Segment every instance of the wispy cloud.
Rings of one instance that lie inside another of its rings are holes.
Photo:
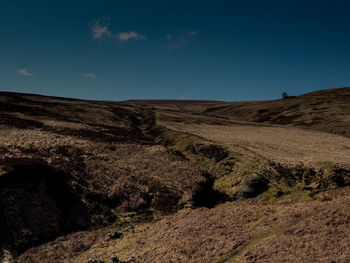
[[[31,77],[35,75],[33,74],[28,72],[27,69],[23,68],[24,69],[19,69],[18,72],[22,75],[29,77]]]
[[[109,27],[109,23],[103,22],[99,21],[101,20],[96,20],[92,25],[91,27],[93,39],[100,39],[105,37],[107,38],[111,38],[116,39],[121,42],[126,42],[129,40],[143,40],[147,39],[146,36],[141,34],[134,31],[124,32],[120,32],[116,34],[115,34],[111,31]]]
[[[98,39],[102,38],[106,36],[106,37],[110,37],[112,36],[112,32],[109,30],[108,25],[101,25],[101,24],[100,20],[97,20],[92,26],[91,28],[93,36],[94,39]]]
[[[145,40],[146,38],[147,37],[143,35],[135,32],[133,31],[129,31],[131,32],[123,32],[119,33],[116,37],[118,40],[123,42],[127,41],[131,39],[138,40]]]
[[[97,76],[93,73],[87,73],[82,75],[85,77],[88,78],[96,79]]]
[[[184,47],[187,43],[191,41],[193,38],[199,34],[198,31],[182,31],[182,32],[174,36],[170,34],[166,35],[165,39],[166,38],[169,41],[167,45],[164,47],[167,49],[176,49]]]

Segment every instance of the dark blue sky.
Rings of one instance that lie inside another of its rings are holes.
[[[171,1],[133,0],[115,1],[64,0],[38,1],[2,0],[0,6],[0,90],[92,99],[120,100],[150,98],[236,100],[278,99],[283,91],[296,95],[315,90],[350,86],[350,1],[334,0],[247,0],[243,1],[225,0],[208,1],[202,0]]]

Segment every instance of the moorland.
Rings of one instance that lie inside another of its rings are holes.
[[[0,94],[0,262],[37,263],[70,262],[74,263],[125,262],[331,262],[350,262],[350,87],[318,91],[277,100],[263,101],[229,102],[184,100],[164,100],[92,101],[5,92]]]

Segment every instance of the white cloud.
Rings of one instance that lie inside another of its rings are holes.
[[[29,73],[24,67],[23,69],[19,69],[18,72],[22,75],[29,77],[31,77],[35,75],[31,73]]]
[[[87,78],[91,78],[95,79],[97,76],[93,73],[87,73],[82,75]]]
[[[125,42],[129,40],[145,40],[146,36],[139,33],[133,31],[127,32],[121,32],[117,34],[114,34],[109,28],[109,27],[108,23],[103,23],[102,24],[100,20],[97,20],[97,21],[93,23],[91,27],[92,33],[94,39],[100,39],[104,37],[116,39],[121,42]]]
[[[123,42],[127,41],[131,39],[136,40],[143,40],[147,38],[145,36],[140,34],[133,31],[129,31],[131,32],[123,32],[119,33],[116,37],[119,41]]]

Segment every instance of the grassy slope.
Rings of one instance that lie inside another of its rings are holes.
[[[151,220],[159,215],[174,211],[187,205],[196,206],[192,196],[206,190],[202,187],[207,180],[201,168],[180,157],[168,152],[166,148],[154,143],[154,139],[147,134],[147,129],[153,122],[153,112],[135,107],[122,106],[115,103],[93,102],[28,95],[4,93],[0,97],[0,235],[0,253],[4,250],[10,251],[15,255],[29,248],[51,240],[61,235],[84,229],[114,224],[123,225],[133,222]]]
[[[110,228],[104,228],[98,231],[78,232],[29,250],[18,258],[18,262],[74,262],[85,262],[93,252],[106,261],[114,254],[124,259],[134,256],[141,262],[281,262],[286,259],[296,262],[347,262],[348,232],[349,227],[348,188],[338,188],[348,184],[350,176],[347,164],[348,139],[321,133],[286,129],[268,125],[272,123],[304,127],[341,134],[347,136],[348,115],[347,111],[349,88],[312,93],[286,100],[263,102],[228,103],[204,101],[130,101],[121,103],[76,101],[53,98],[7,94],[0,95],[1,130],[3,138],[0,145],[3,156],[2,175],[9,172],[3,166],[11,166],[8,157],[13,159],[32,158],[33,154],[56,168],[68,167],[63,171],[75,176],[67,184],[85,201],[96,225],[107,223],[113,229],[123,229],[123,222],[145,222],[145,217],[140,217],[136,214],[144,204],[151,213],[159,215],[160,221],[144,223],[136,226],[135,233],[126,230],[123,238],[105,243],[104,238]],[[197,205],[216,205],[205,199],[233,200],[238,197],[234,195],[243,187],[245,176],[254,172],[262,173],[270,182],[268,191],[253,200],[230,202],[211,208],[191,209]],[[164,217],[160,213],[179,210],[177,213]],[[113,209],[108,201],[121,199],[125,202],[112,203]],[[281,144],[273,137],[286,138]],[[298,146],[299,137],[307,140]],[[116,217],[107,217],[110,211]],[[332,241],[333,247],[328,245],[328,239]],[[342,161],[338,163],[337,154]],[[77,161],[69,164],[70,159]]]
[[[149,100],[129,101],[123,102],[126,104],[143,106],[170,112],[178,112],[222,118],[241,121],[294,126],[323,131],[350,137],[350,109],[349,105],[350,97],[350,87],[342,88],[317,91],[290,98],[270,101],[254,101],[232,102],[202,101],[170,100]]]
[[[228,202],[211,209],[204,208],[183,210],[175,214],[167,216],[156,222],[136,226],[134,233],[124,229],[122,238],[106,242],[104,238],[106,232],[94,233],[92,240],[90,233],[81,233],[72,235],[30,250],[18,258],[18,262],[26,262],[31,257],[42,263],[54,262],[64,262],[64,258],[71,262],[86,262],[93,253],[100,259],[106,261],[116,255],[124,261],[134,256],[138,262],[150,263],[157,262],[250,262],[349,262],[349,224],[350,220],[349,189],[345,188],[340,191],[323,193],[321,200],[317,201],[266,205],[243,202]],[[85,249],[88,244],[88,249],[81,250],[81,246]]]
[[[349,105],[350,97],[350,87],[347,88],[333,89],[318,91],[291,98],[272,101],[241,102],[229,103],[208,108],[202,112],[211,116],[218,116],[238,120],[262,123],[286,125],[301,127],[328,132],[345,136],[350,137],[350,109]]]

